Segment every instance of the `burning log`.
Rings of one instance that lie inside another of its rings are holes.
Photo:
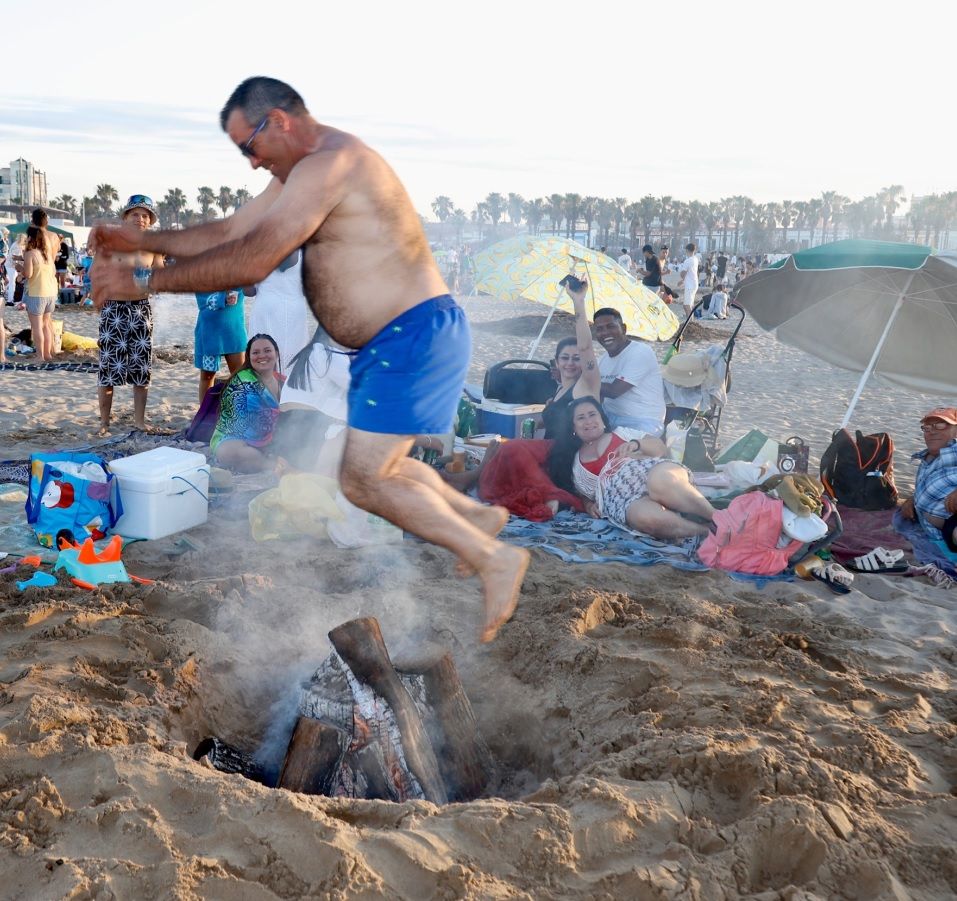
[[[299,716],[290,741],[278,782],[279,787],[310,794],[332,795],[336,776],[351,742],[350,736],[344,731],[315,719]]]
[[[329,639],[357,681],[370,688],[390,706],[395,716],[406,761],[419,784],[426,799],[441,804],[447,803],[448,796],[435,753],[413,700],[392,664],[377,621],[373,618],[360,618],[344,624],[329,632]]]
[[[432,721],[433,744],[449,799],[455,801],[471,800],[478,797],[485,789],[490,777],[492,765],[491,754],[477,727],[473,711],[450,654],[445,654],[440,659],[417,671],[424,677],[426,701],[434,714]]]
[[[192,755],[193,759],[198,761],[206,758],[213,767],[222,772],[233,774],[237,773],[249,779],[264,784],[268,784],[267,775],[261,764],[249,755],[215,737],[207,737],[198,744]]]

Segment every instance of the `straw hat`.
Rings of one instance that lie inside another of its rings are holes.
[[[662,368],[662,378],[675,385],[688,388],[700,386],[708,376],[708,367],[704,357],[697,353],[680,353],[672,356]]]

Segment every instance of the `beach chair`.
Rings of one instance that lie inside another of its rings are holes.
[[[665,424],[676,421],[684,428],[699,432],[712,456],[718,452],[719,431],[722,412],[732,385],[731,366],[736,340],[746,318],[746,311],[732,300],[728,305],[729,317],[735,313],[740,317],[725,344],[712,346],[702,350],[713,370],[699,388],[686,388],[673,384],[663,377],[666,406]],[[665,364],[673,356],[681,351],[682,338],[689,323],[696,320],[695,313],[704,303],[700,300],[693,308],[674,336],[672,344],[664,358]]]

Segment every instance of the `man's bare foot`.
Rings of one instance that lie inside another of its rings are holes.
[[[502,543],[498,543],[495,553],[481,571],[485,597],[485,624],[480,636],[481,642],[489,642],[494,639],[501,626],[510,619],[516,607],[523,579],[530,561],[530,556],[527,550]]]
[[[510,515],[508,509],[502,506],[479,505],[466,516],[471,523],[491,537],[496,537],[507,523]]]
[[[98,437],[104,438],[106,437],[110,437],[111,433],[110,426],[108,425],[101,425],[96,433]]]
[[[469,521],[492,538],[497,536],[508,521],[509,515],[507,508],[500,506],[478,506],[474,511],[466,516]],[[475,574],[476,570],[473,566],[463,559],[459,559],[455,568],[456,574],[462,578],[468,578]]]

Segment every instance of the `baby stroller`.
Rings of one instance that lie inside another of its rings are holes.
[[[725,345],[710,346],[694,353],[681,353],[681,341],[688,324],[696,319],[695,312],[704,304],[699,300],[675,335],[671,346],[665,356],[662,373],[666,406],[666,424],[677,420],[683,429],[692,429],[700,434],[711,457],[717,453],[720,422],[723,408],[731,388],[731,363],[737,337],[746,317],[744,309],[732,300],[728,305],[729,315],[734,311],[740,317]]]

